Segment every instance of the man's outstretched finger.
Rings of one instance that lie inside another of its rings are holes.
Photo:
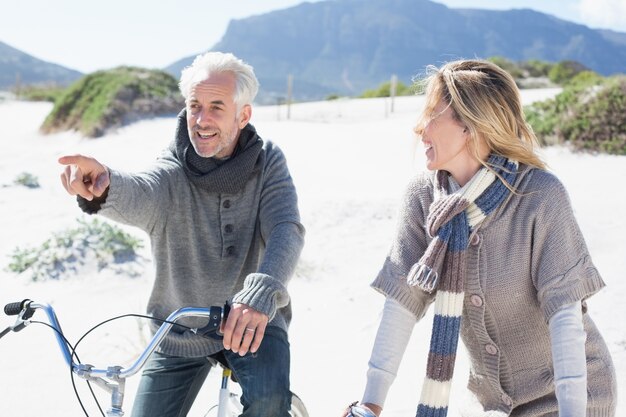
[[[86,199],[91,200],[102,195],[108,187],[110,183],[109,173],[108,169],[94,158],[78,154],[62,156],[58,160],[59,163],[66,165],[65,172],[66,179],[64,185],[70,194],[74,195],[77,194]]]
[[[72,155],[65,155],[58,158],[58,162],[63,165],[77,165],[82,166],[86,164],[91,164],[95,159],[90,157],[79,154]]]

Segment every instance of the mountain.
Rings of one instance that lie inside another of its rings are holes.
[[[597,31],[606,39],[611,42],[619,44],[624,45],[626,46],[626,33],[623,33],[610,30],[601,29]]]
[[[80,72],[38,59],[32,56],[18,50],[0,41],[0,90],[6,90],[14,87],[19,77],[20,84],[53,84],[66,85],[76,80],[82,76]]]
[[[626,34],[602,32],[528,9],[497,11],[469,9],[454,9],[426,0],[333,0],[313,3],[303,3],[297,6],[247,18],[231,21],[222,39],[210,49],[231,52],[253,65],[260,81],[262,101],[271,102],[285,95],[288,74],[293,74],[294,95],[300,99],[321,98],[331,93],[357,94],[386,80],[394,73],[404,82],[409,82],[413,76],[422,72],[428,64],[437,64],[458,58],[487,57],[498,55],[514,60],[539,59],[548,61],[575,60],[602,74],[626,72],[626,44],[622,41]],[[182,68],[190,64],[194,57],[187,57],[168,66],[166,70],[178,77]]]

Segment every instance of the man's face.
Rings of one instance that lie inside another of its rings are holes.
[[[230,156],[234,151],[240,131],[249,121],[251,114],[251,105],[246,105],[238,112],[233,100],[235,88],[235,76],[230,73],[218,73],[211,75],[192,89],[186,101],[188,131],[191,142],[197,154],[203,157],[209,157],[224,158]]]

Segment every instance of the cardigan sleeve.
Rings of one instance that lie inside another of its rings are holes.
[[[409,183],[404,194],[399,213],[395,237],[382,268],[373,282],[372,287],[386,296],[394,299],[415,315],[418,320],[424,315],[429,305],[434,300],[434,295],[428,294],[415,286],[409,286],[406,281],[409,270],[423,255],[431,238],[427,234],[425,224],[427,212],[433,198],[432,173],[422,173]]]
[[[569,197],[561,182],[555,177],[549,174],[544,174],[540,190],[534,197],[539,199],[533,229],[532,258],[532,280],[537,290],[539,302],[547,321],[560,307],[579,301],[583,301],[605,286],[603,281],[593,263],[572,209]]]

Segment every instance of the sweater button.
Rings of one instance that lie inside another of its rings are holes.
[[[504,404],[508,406],[511,406],[512,404],[512,400],[508,395],[503,393],[501,396],[501,398]]]
[[[481,297],[479,295],[473,294],[472,296],[471,294],[470,300],[473,305],[477,307],[481,307],[483,305],[483,301]]]
[[[480,236],[478,234],[474,234],[471,239],[470,244],[473,246],[475,246],[479,244],[480,242]]]
[[[234,229],[234,228],[232,224],[227,224],[226,226],[225,224],[224,231],[227,233],[232,233]]]
[[[234,255],[235,251],[235,247],[234,246],[230,246],[226,248],[226,254],[230,256]]]
[[[228,200],[224,200],[222,206],[227,209],[231,207],[231,201],[227,199]]]
[[[485,349],[488,353],[492,355],[496,355],[498,352],[498,351],[497,347],[492,344],[487,344],[486,346],[485,344]]]

